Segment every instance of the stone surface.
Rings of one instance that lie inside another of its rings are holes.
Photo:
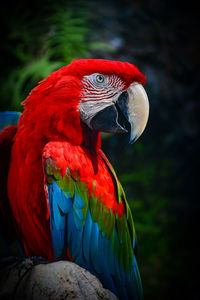
[[[66,300],[76,299],[85,300],[83,299],[94,300],[102,299],[107,300],[117,300],[117,297],[108,290],[103,288],[103,286],[97,278],[84,269],[73,263],[68,261],[62,261],[50,263],[39,258],[32,258],[23,260],[12,257],[1,261],[0,262],[0,299],[15,299],[48,300],[61,300],[68,299]]]

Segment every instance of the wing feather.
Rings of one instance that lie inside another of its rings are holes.
[[[98,277],[106,288],[108,288],[116,294],[124,299],[141,299],[141,286],[140,277],[134,252],[135,235],[134,231],[132,217],[128,204],[125,202],[126,208],[126,213],[119,215],[106,207],[103,202],[94,196],[89,194],[86,182],[82,181],[80,177],[75,178],[71,175],[73,172],[68,164],[64,177],[57,160],[49,156],[44,158],[44,166],[46,181],[46,185],[50,214],[50,222],[53,247],[55,259],[62,258],[67,248],[74,262],[85,268]],[[123,192],[119,183],[117,183],[119,197],[122,197]],[[122,201],[126,201],[124,194]]]

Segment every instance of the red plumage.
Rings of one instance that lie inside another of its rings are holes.
[[[46,144],[51,141],[66,141],[73,145],[69,150],[70,155],[73,156],[80,145],[84,145],[88,149],[90,157],[95,157],[94,153],[100,149],[101,144],[99,132],[94,132],[81,122],[78,109],[81,90],[81,80],[83,76],[97,72],[108,75],[114,74],[120,77],[125,85],[124,89],[128,87],[134,81],[144,84],[145,78],[136,67],[128,63],[117,62],[91,59],[92,60],[75,60],[69,65],[51,74],[36,87],[32,90],[30,94],[24,102],[24,111],[20,119],[14,142],[12,149],[8,179],[8,195],[12,211],[16,222],[20,240],[22,240],[25,250],[27,256],[35,255],[45,257],[52,260],[54,259],[52,245],[49,218],[49,208],[45,197],[44,184],[42,161],[42,152]],[[110,175],[106,175],[99,180],[99,193],[102,186],[110,184],[111,191],[114,195],[114,189]],[[113,199],[108,197],[106,201],[106,205],[119,210],[119,214],[125,208],[121,206],[117,207]],[[90,168],[86,164],[82,166],[86,172]],[[100,163],[101,168],[105,168],[105,163]],[[62,157],[63,153],[60,154],[58,150],[57,156]]]

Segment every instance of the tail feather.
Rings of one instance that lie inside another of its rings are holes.
[[[21,113],[19,112],[10,111],[6,111],[4,112],[0,112],[0,131],[7,127],[8,126],[13,125],[17,126],[18,125],[18,121],[21,115]]]

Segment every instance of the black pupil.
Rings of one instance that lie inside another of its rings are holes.
[[[97,78],[97,79],[99,82],[103,82],[103,76],[102,75],[98,75]]]

